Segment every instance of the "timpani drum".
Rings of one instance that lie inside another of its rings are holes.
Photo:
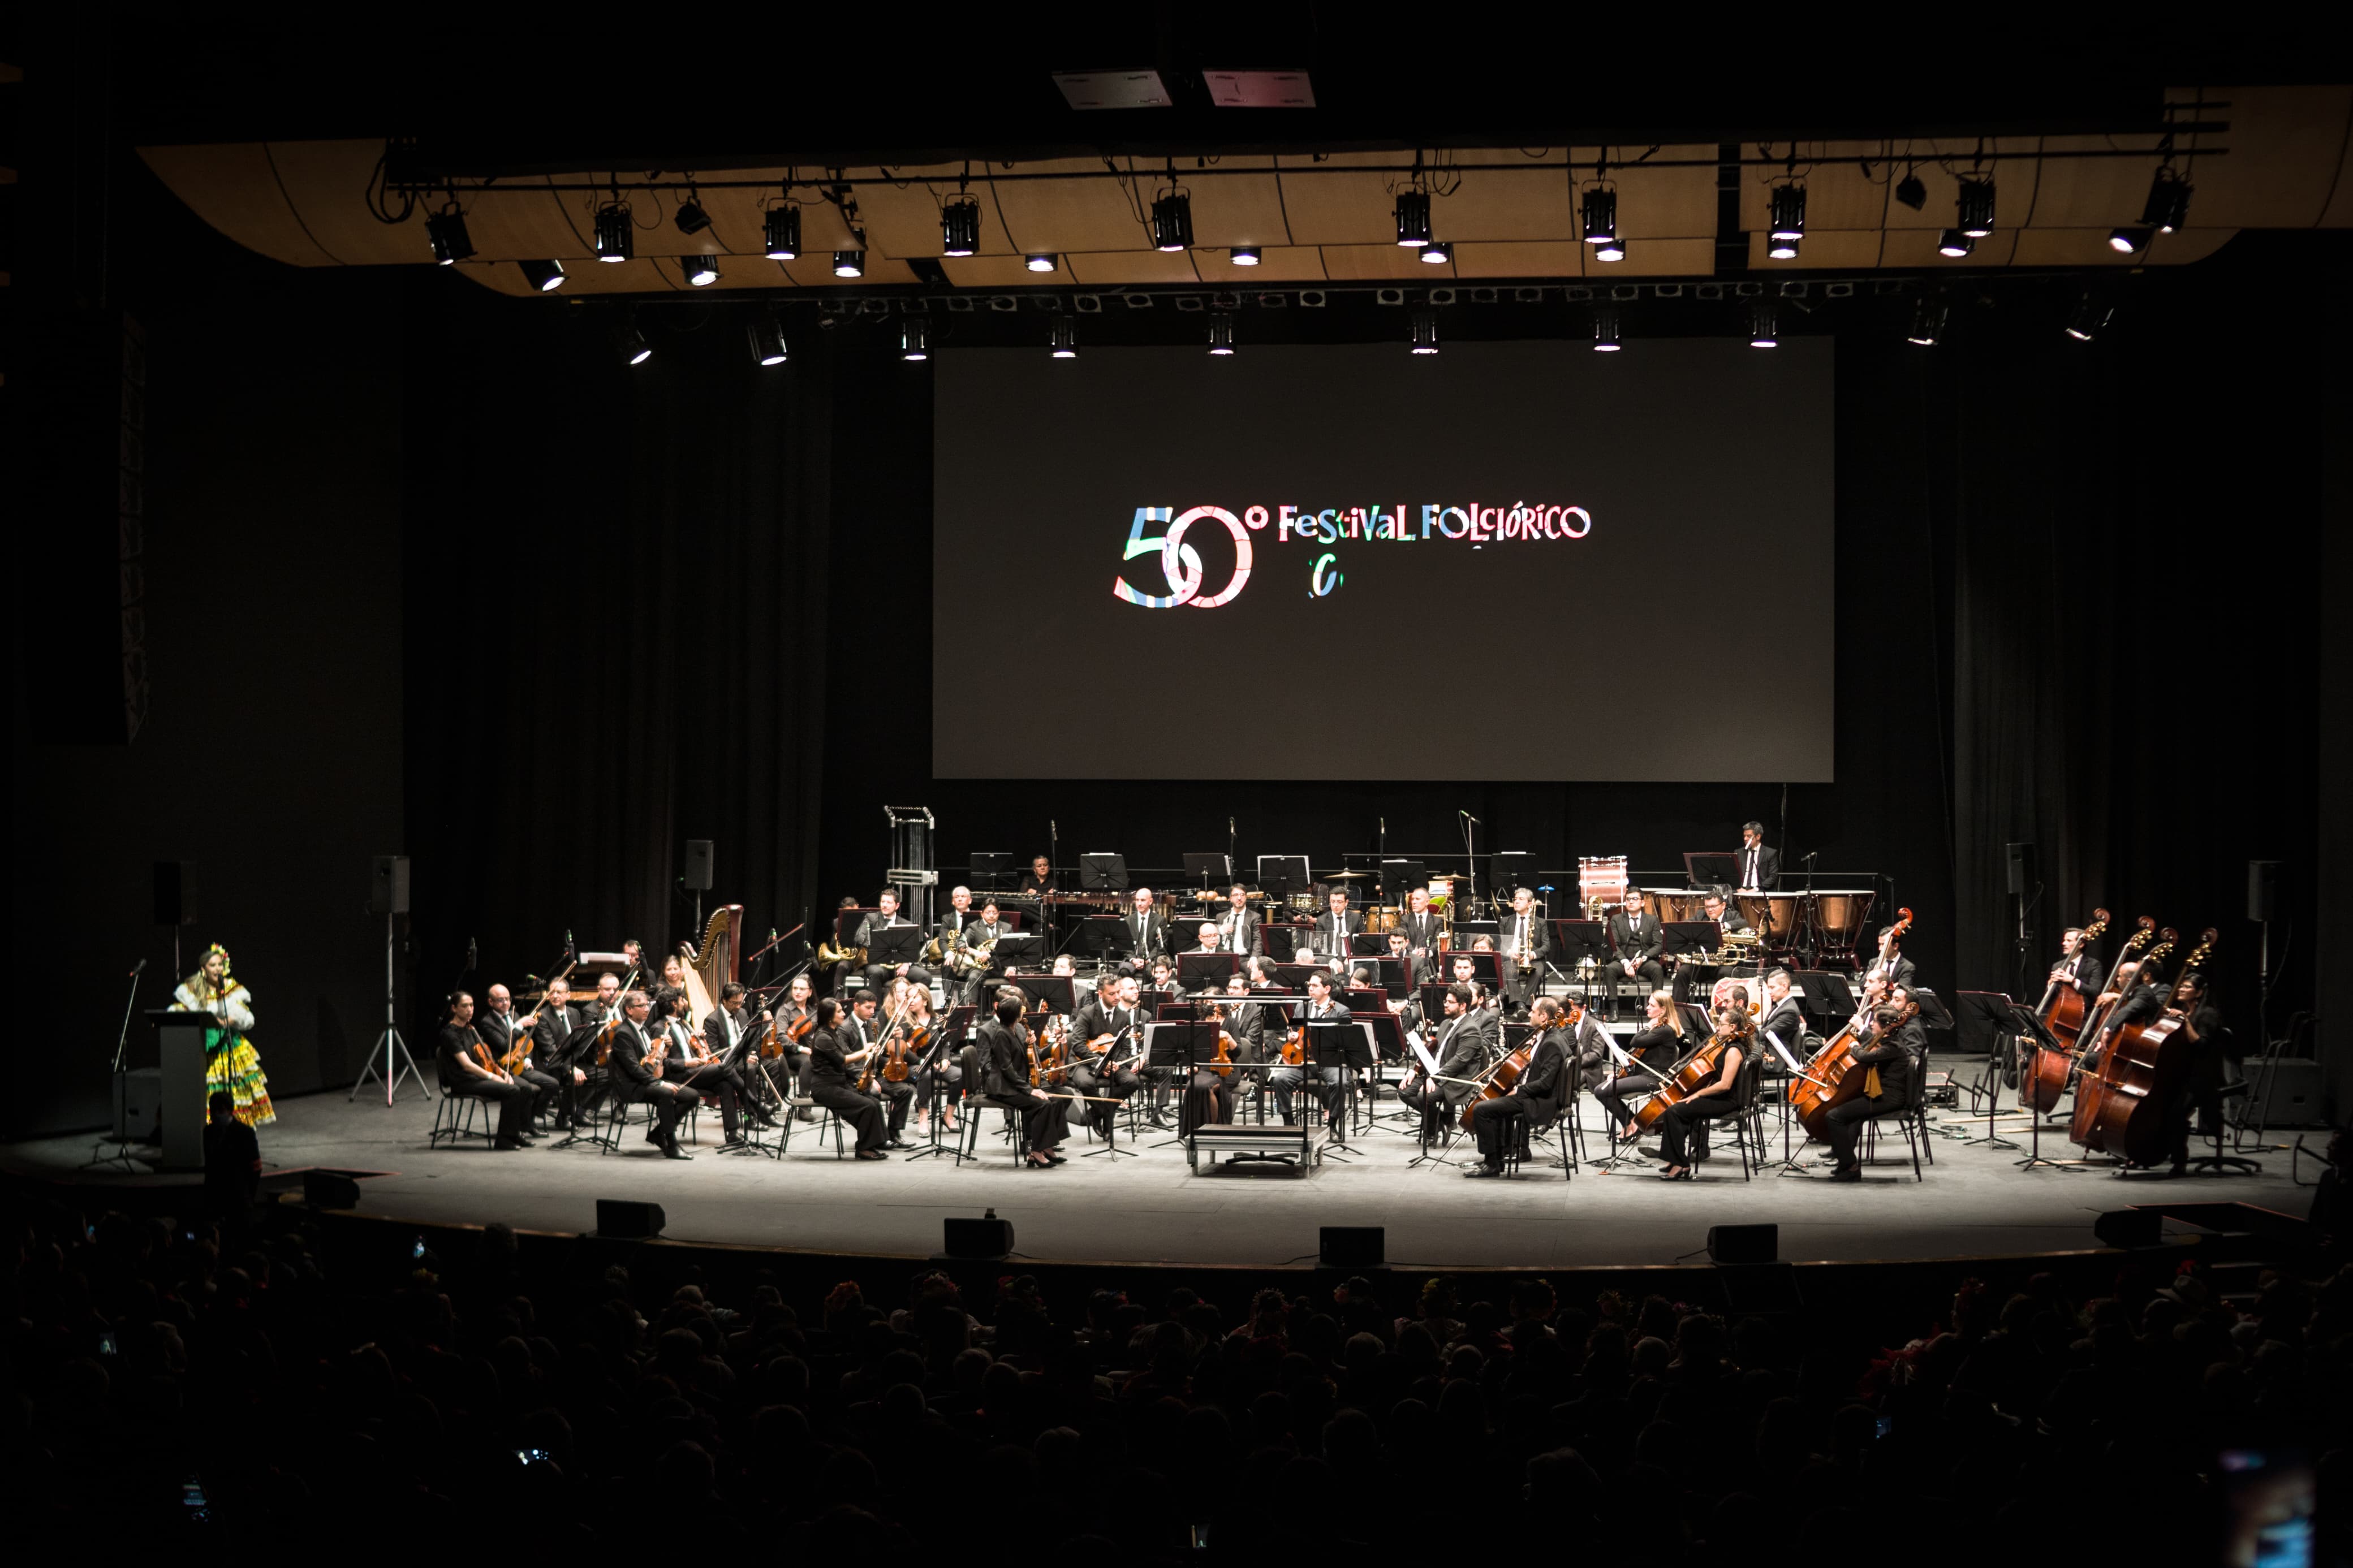
[[[1698,890],[1661,890],[1645,895],[1645,900],[1662,921],[1699,921],[1710,919],[1704,907],[1704,892]]]
[[[1806,896],[1811,899],[1818,962],[1839,962],[1852,966],[1854,962],[1856,945],[1865,926],[1876,894],[1870,890],[1820,891]]]
[[[1364,931],[1370,934],[1386,934],[1401,929],[1403,921],[1400,909],[1394,906],[1370,906],[1364,910]]]
[[[1778,958],[1786,958],[1795,951],[1803,928],[1804,908],[1801,893],[1738,893],[1736,898],[1742,915],[1761,936],[1768,952]]]

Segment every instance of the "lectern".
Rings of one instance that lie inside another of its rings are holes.
[[[218,1022],[211,1013],[176,1009],[148,1009],[145,1016],[157,1030],[160,1077],[159,1115],[163,1168],[200,1170],[204,1164],[203,1132],[206,1120],[206,1034]]]

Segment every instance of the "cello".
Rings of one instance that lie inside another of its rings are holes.
[[[1505,1097],[1533,1060],[1535,1051],[1554,1025],[1534,1030],[1519,1047],[1508,1054],[1484,1075],[1478,1088],[1465,1101],[1460,1118],[1461,1129],[1466,1133],[1473,1131],[1472,1114],[1478,1104]]]
[[[2039,1046],[2021,1093],[2031,1111],[2043,1114],[2054,1107],[2065,1089],[2073,1067],[2073,1055],[2085,1026],[2088,1005],[2073,985],[2063,983],[2053,975],[2035,1015],[2065,1048],[2058,1053]],[[2078,952],[2088,951],[2090,943],[2105,932],[2112,917],[2108,910],[2095,907],[2093,921],[2082,929],[2083,942]],[[2154,924],[2147,916],[2140,921],[2144,931]]]
[[[2075,1140],[2090,1150],[2120,1155],[2128,1165],[2156,1164],[2168,1140],[2164,1116],[2179,1077],[2187,1070],[2193,1045],[2182,1033],[2187,1018],[2180,1006],[2187,980],[2204,969],[2220,932],[2209,927],[2188,957],[2168,994],[2166,1009],[2158,1018],[2124,1026],[2110,1042],[2098,1068],[2095,1121],[2089,1138]]]
[[[1670,1106],[1680,1102],[1721,1076],[1724,1055],[1727,1048],[1739,1047],[1745,1052],[1755,1027],[1755,1020],[1743,1012],[1728,1010],[1721,1014],[1715,1035],[1662,1079],[1652,1097],[1633,1111],[1633,1122],[1639,1130],[1647,1131],[1656,1125]]]
[[[2105,1058],[2093,1059],[2102,1027],[2124,1000],[2125,993],[2119,989],[2116,1000],[2101,1011],[2096,1021],[2086,1028],[2085,1037],[2090,1042],[2078,1053],[2075,1100],[2070,1121],[2070,1141],[2093,1152],[2101,1152],[2105,1146],[2098,1141],[2101,1109],[2107,1087],[2099,1071]],[[2179,938],[2173,930],[2166,927],[2158,934],[2160,939],[2139,960],[2134,978],[2137,984],[2169,952]]]

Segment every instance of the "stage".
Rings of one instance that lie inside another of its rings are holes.
[[[1183,1147],[1147,1129],[1136,1157],[1091,1157],[1082,1133],[1065,1146],[1071,1163],[1046,1173],[1016,1169],[989,1113],[980,1162],[957,1168],[952,1158],[841,1161],[802,1123],[785,1159],[717,1153],[717,1118],[703,1116],[691,1163],[665,1162],[632,1127],[617,1154],[585,1145],[493,1153],[479,1142],[427,1148],[434,1106],[410,1084],[397,1107],[332,1092],[285,1100],[261,1143],[269,1165],[386,1173],[361,1180],[359,1212],[442,1224],[505,1223],[521,1229],[572,1234],[593,1229],[598,1196],[659,1202],[673,1239],[857,1254],[926,1255],[940,1247],[942,1218],[995,1211],[1016,1226],[1018,1252],[1036,1260],[1274,1265],[1314,1256],[1321,1225],[1385,1226],[1388,1260],[1401,1268],[1662,1266],[1699,1251],[1710,1225],[1777,1223],[1784,1261],[1850,1261],[2042,1253],[2093,1247],[2092,1220],[2101,1211],[2158,1202],[2240,1201],[2303,1215],[2309,1195],[2289,1181],[2288,1133],[2273,1133],[2260,1176],[2167,1178],[2100,1170],[2020,1170],[2018,1153],[1935,1132],[1984,1134],[1985,1120],[1931,1110],[1933,1163],[1915,1183],[1903,1138],[1886,1128],[1862,1184],[1763,1172],[1746,1183],[1727,1137],[1693,1184],[1664,1184],[1635,1159],[1609,1175],[1588,1164],[1571,1181],[1536,1163],[1510,1181],[1469,1182],[1451,1164],[1408,1165],[1417,1145],[1388,1122],[1308,1171],[1250,1164],[1189,1173]],[[94,1185],[192,1184],[194,1177],[89,1166],[96,1140],[87,1134],[13,1144],[0,1162],[17,1175]],[[1589,1153],[1600,1154],[1599,1110],[1586,1100]],[[2046,1157],[2075,1152],[2045,1134]]]

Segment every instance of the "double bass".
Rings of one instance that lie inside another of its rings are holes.
[[[2043,1113],[2053,1108],[2065,1089],[2074,1066],[2074,1051],[2083,1035],[2088,1006],[2082,995],[2072,986],[2052,978],[2035,1015],[2065,1049],[2057,1053],[2038,1045],[2021,1095],[2033,1112]],[[2112,918],[2108,910],[2096,907],[2092,922],[2083,929],[2083,952],[2105,931]],[[2143,916],[2135,941],[2145,943],[2155,922]]]
[[[2164,1117],[2179,1079],[2188,1069],[2194,1045],[2181,1033],[2188,1018],[2181,1009],[2185,984],[2191,974],[2204,970],[2220,932],[2209,927],[2189,956],[2168,997],[2166,1010],[2156,1018],[2124,1026],[2110,1042],[2098,1068],[2094,1114],[2087,1136],[2073,1139],[2090,1151],[2119,1155],[2130,1165],[2154,1165],[2165,1152],[2169,1138]]]
[[[2085,1029],[2084,1048],[2077,1053],[2078,1069],[2069,1133],[2070,1141],[2094,1152],[2103,1146],[2092,1142],[2096,1136],[2106,1084],[2100,1073],[2105,1056],[2094,1059],[2100,1033],[2109,1016],[2122,1005],[2126,994],[2120,989],[2116,997]],[[2159,940],[2141,955],[2136,983],[2154,964],[2168,955],[2179,939],[2172,928],[2165,928],[2158,932]]]

